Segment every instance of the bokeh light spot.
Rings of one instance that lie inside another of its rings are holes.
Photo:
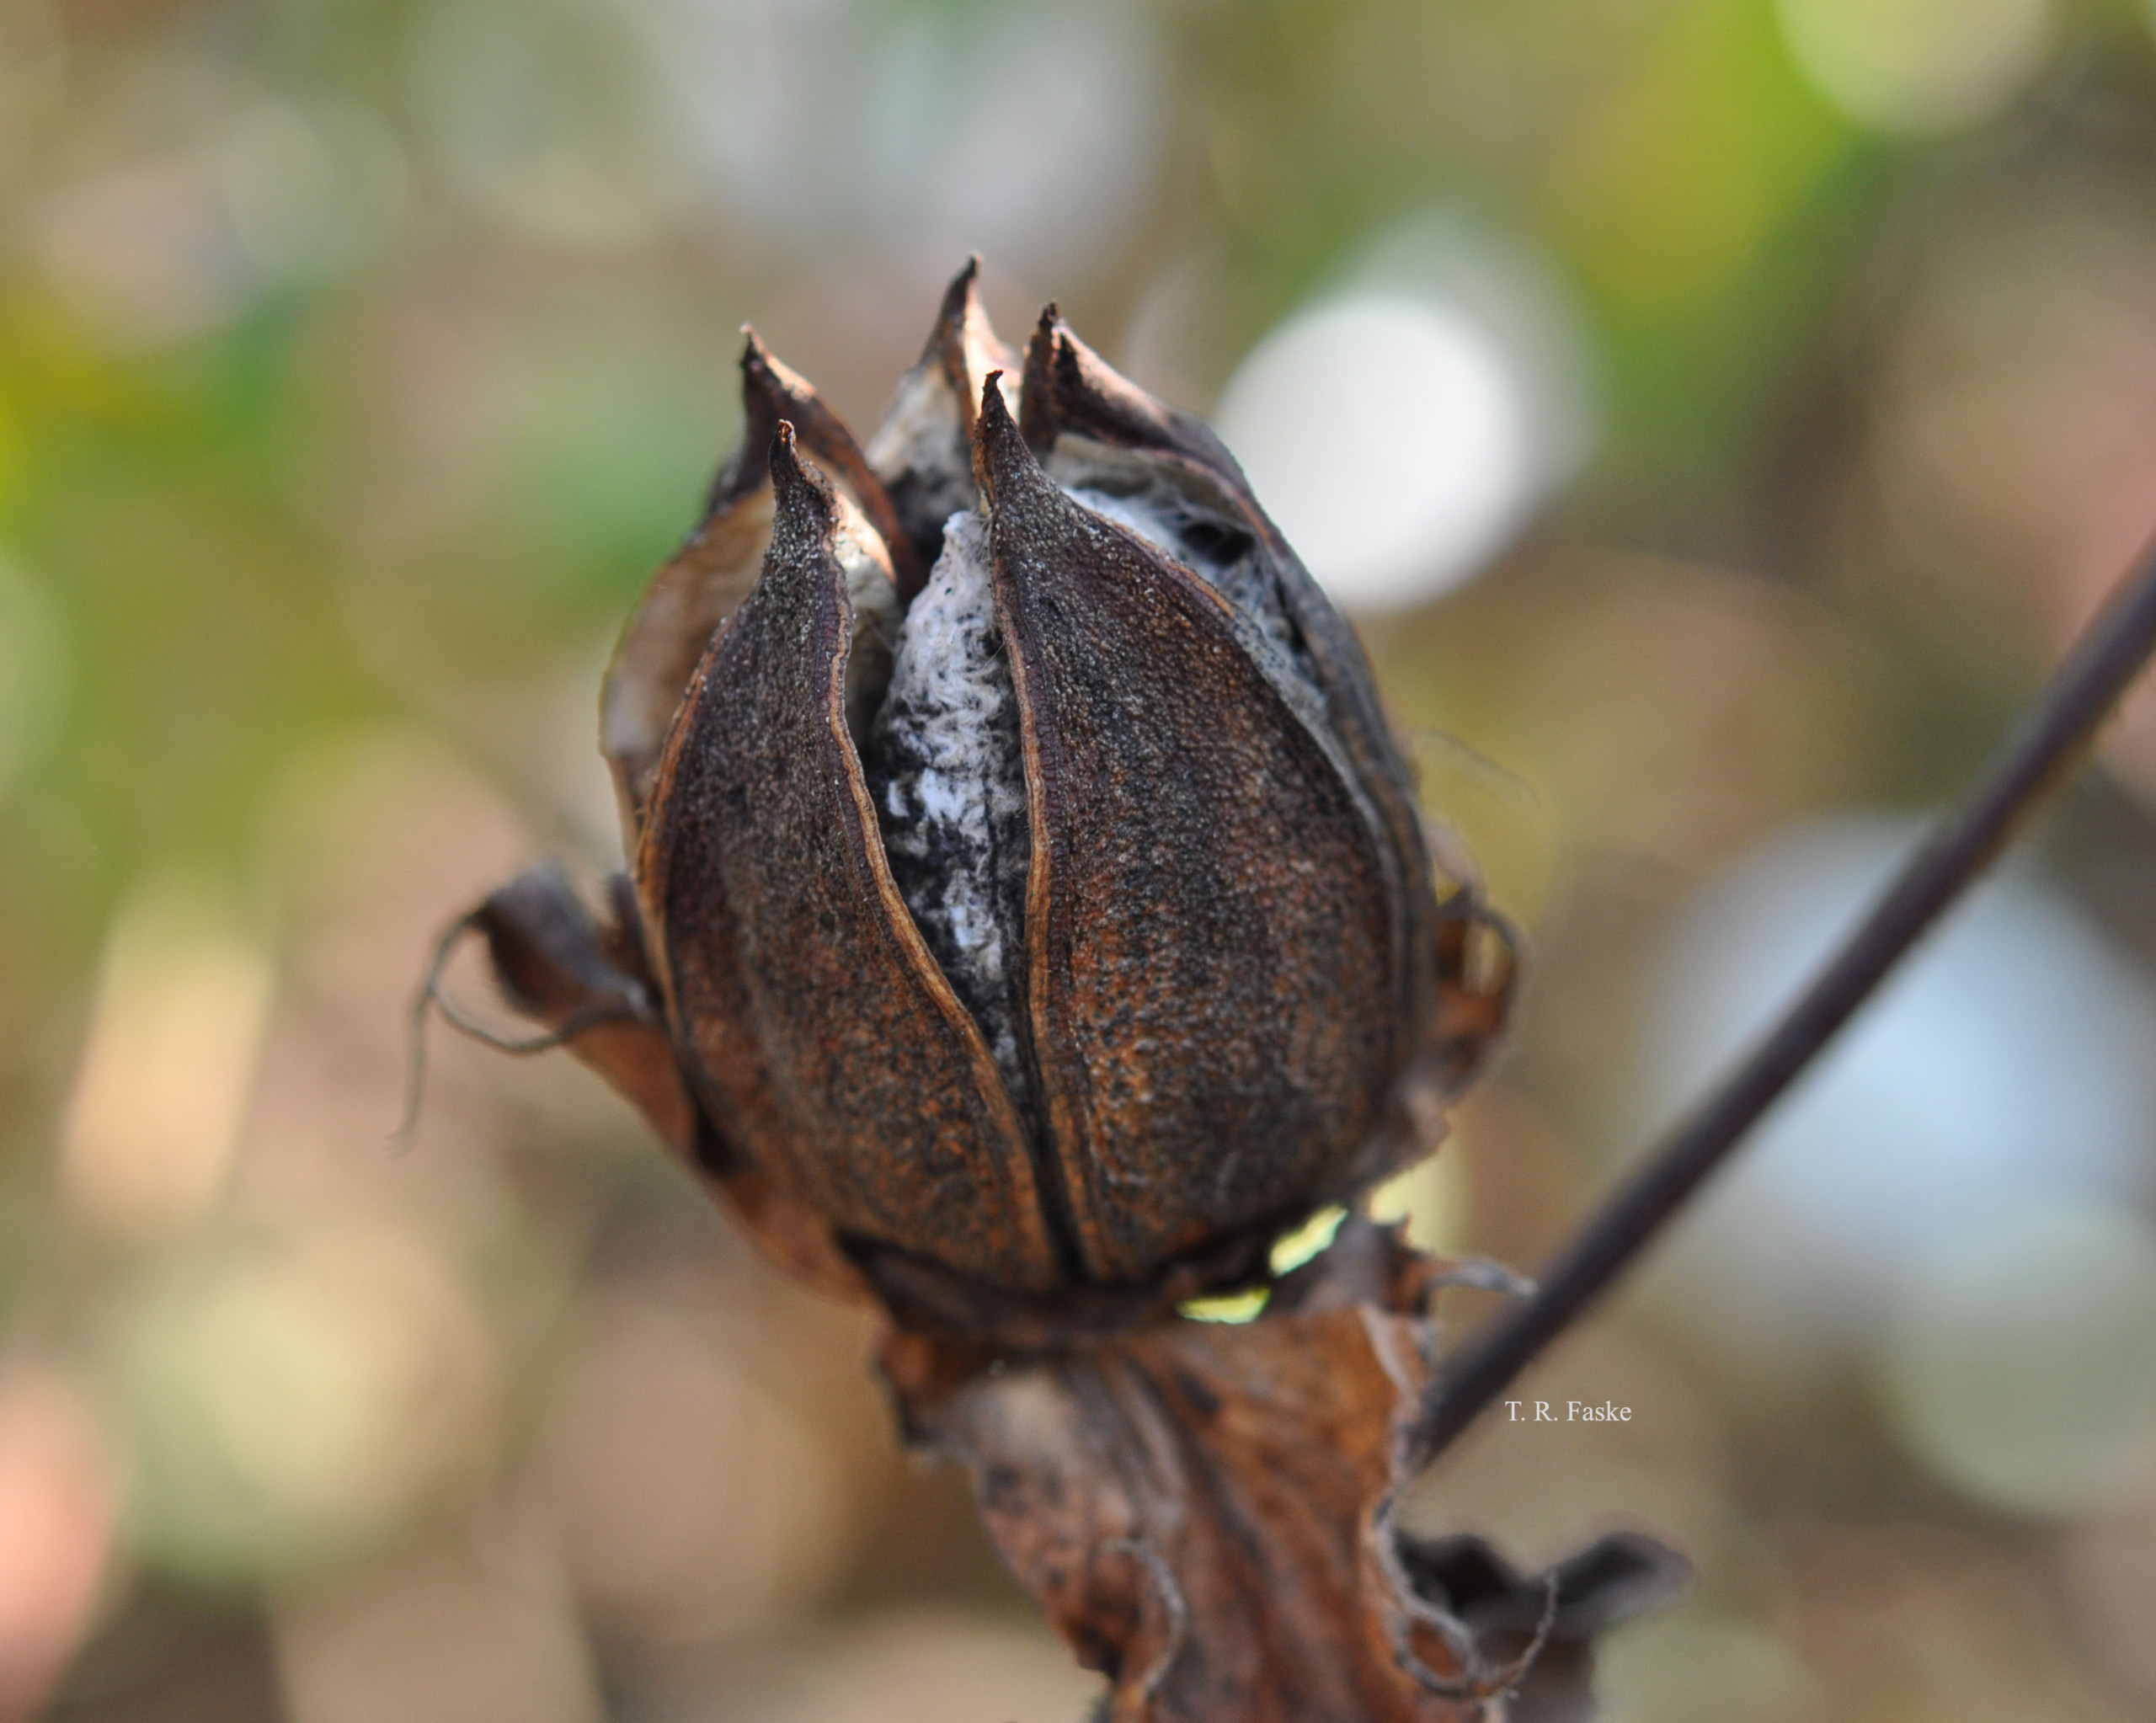
[[[1806,1075],[1678,1227],[1650,1276],[1671,1319],[1732,1370],[1801,1373],[1874,1340],[1912,1256],[1992,1216],[2064,1198],[2102,1200],[2135,1187],[2156,1106],[2146,1049],[2156,1038],[2156,1009],[2144,984],[2075,914],[2025,876],[1991,880],[1932,935]],[[1670,930],[1652,995],[1642,1074],[1644,1113],[1666,1119],[1692,1102],[1796,995],[1920,835],[1911,820],[1845,814],[1790,830],[1756,850],[1698,895]]]
[[[301,280],[332,273],[360,261],[386,238],[404,211],[409,195],[408,169],[394,135],[375,113],[356,102],[324,100],[302,105],[270,100],[258,104],[235,120],[218,152],[220,176],[234,234],[250,263],[271,280]]]
[[[1426,600],[1465,580],[1499,547],[1534,498],[1537,476],[1522,384],[1504,347],[1478,322],[1441,305],[1387,294],[1353,294],[1303,311],[1268,334],[1243,361],[1224,391],[1214,418],[1249,474],[1259,499],[1335,599],[1351,610],[1392,610]]]
[[[2008,104],[2040,65],[2048,35],[2047,0],[1777,0],[1777,10],[1791,54],[1814,86],[1850,119],[1886,132],[1931,133],[1960,129],[1993,117]]]
[[[485,1432],[495,1398],[499,1362],[478,1310],[435,1250],[413,1234],[371,1224],[227,1241],[146,1288],[121,1363],[132,1425],[133,1470],[129,1515],[137,1546],[162,1566],[186,1575],[228,1581],[264,1577],[337,1558],[392,1528]]]
[[[108,1460],[92,1410],[77,1388],[55,1371],[19,1362],[0,1374],[0,1717],[30,1716],[87,1624],[109,1551],[115,1512]]]
[[[270,966],[260,952],[226,924],[207,894],[163,880],[143,889],[122,913],[108,942],[95,1006],[66,1116],[60,1171],[61,1189],[75,1212],[109,1235],[141,1239],[183,1226],[205,1214],[225,1186],[251,1093],[271,990]]]
[[[2084,1203],[2016,1211],[1969,1228],[1920,1256],[1886,1332],[1877,1368],[1881,1398],[1904,1447],[1930,1470],[1990,1507],[2037,1516],[2079,1516],[2116,1504],[2148,1479],[2156,1443],[2156,1232],[2124,1208]]]
[[[568,0],[441,0],[420,14],[410,45],[410,82],[451,181],[472,202],[515,231],[564,245],[598,249],[650,239],[679,205],[687,188],[657,112],[657,75],[647,38],[625,7],[575,5]]]

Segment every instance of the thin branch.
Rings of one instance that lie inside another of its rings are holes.
[[[1873,993],[1892,968],[1990,863],[2037,803],[2082,759],[2100,725],[2156,649],[2156,543],[2087,630],[1964,804],[1936,828],[1865,920],[1781,1022],[1551,1262],[1534,1298],[1493,1325],[1429,1390],[1411,1450],[1424,1464],[1444,1449],[1502,1394],[1524,1367],[1608,1288]]]

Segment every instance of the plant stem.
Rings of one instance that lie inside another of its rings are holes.
[[[2085,753],[2097,728],[2156,649],[2156,543],[2079,639],[1963,805],[1937,826],[1860,926],[1785,1017],[1550,1262],[1534,1296],[1485,1332],[1431,1385],[1410,1448],[1418,1464],[1437,1456],[1499,1396],[1521,1370],[1606,1289],[1869,998],[1896,963],[1990,863],[2031,810]]]

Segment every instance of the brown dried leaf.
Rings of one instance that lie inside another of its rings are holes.
[[[1554,1723],[1591,1715],[1590,1639],[1603,1625],[1665,1597],[1686,1571],[1681,1559],[1634,1535],[1606,1540],[1545,1575],[1523,1580],[1476,1540],[1402,1540],[1389,1523],[1405,1422],[1428,1377],[1433,1330],[1420,1309],[1446,1266],[1408,1251],[1395,1232],[1354,1219],[1326,1259],[1283,1283],[1267,1315],[1245,1326],[1177,1321],[1016,1358],[939,1335],[895,1331],[884,1344],[883,1366],[911,1438],[969,1468],[990,1535],[1084,1663],[1111,1678],[1103,1716],[1117,1723],[1460,1723],[1496,1717]]]

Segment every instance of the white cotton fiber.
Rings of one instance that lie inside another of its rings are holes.
[[[970,507],[947,516],[940,558],[898,628],[888,691],[869,729],[864,762],[894,878],[934,958],[979,1025],[1022,1113],[1032,1108],[1018,1037],[1023,1008],[1019,977],[1029,851],[1018,710],[994,605],[988,528]],[[1248,626],[1251,643],[1286,682],[1308,684],[1300,645],[1267,563],[1249,529],[1224,507],[1212,506],[1122,451],[1088,445],[1078,461],[1059,461],[1054,475],[1071,498],[1174,558],[1227,600]]]
[[[1017,707],[995,613],[985,526],[969,509],[948,517],[942,555],[899,627],[889,691],[872,727],[867,768],[894,878],[931,952],[986,1036],[993,1056],[1022,1109],[1029,1097],[1018,1047],[1016,958],[1022,946],[1027,845],[1025,789]]]

